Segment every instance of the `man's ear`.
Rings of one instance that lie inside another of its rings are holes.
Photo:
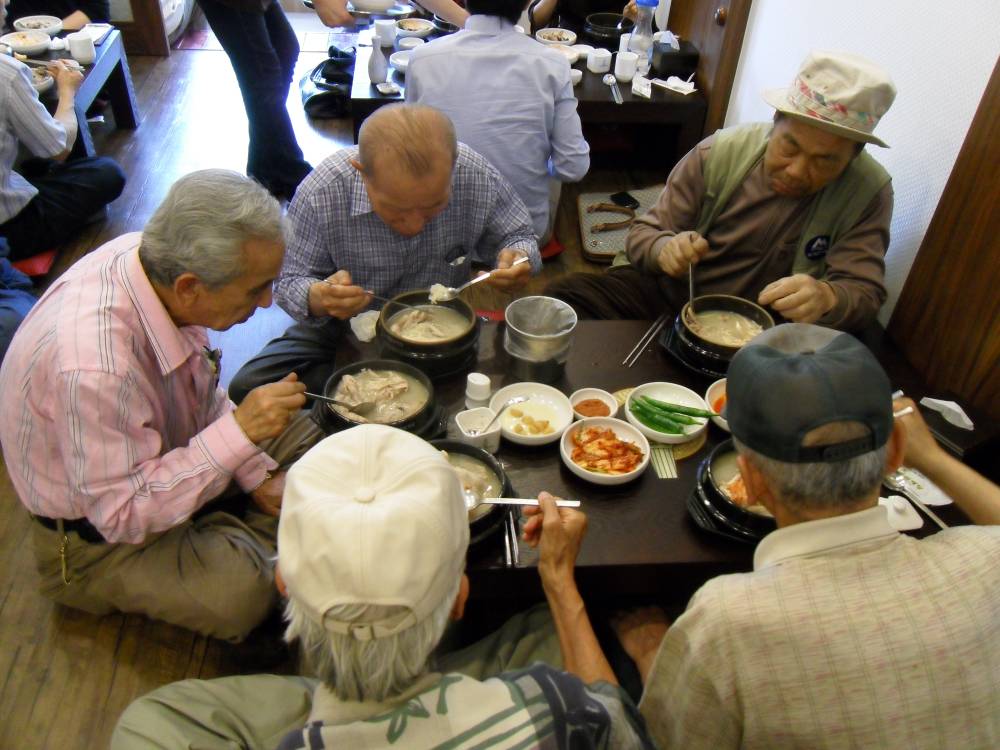
[[[184,307],[189,307],[198,300],[198,298],[204,290],[204,285],[197,275],[190,272],[184,272],[175,279],[173,285],[173,290],[176,300]]]
[[[454,602],[450,615],[450,619],[454,621],[460,621],[464,615],[465,606],[469,596],[470,588],[470,583],[467,575],[463,573],[461,579],[459,591]]]
[[[752,502],[762,505],[774,515],[773,507],[775,502],[774,496],[766,482],[763,475],[745,455],[739,454],[736,459],[749,497]]]
[[[348,161],[355,169],[363,175],[366,173],[360,161],[352,158]]]
[[[277,590],[282,597],[287,598],[287,588],[283,579],[280,573],[280,568],[278,563],[276,560],[274,570],[274,579]]]

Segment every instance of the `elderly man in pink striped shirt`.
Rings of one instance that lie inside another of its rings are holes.
[[[218,354],[209,350],[206,327],[224,331],[272,302],[271,288],[284,257],[285,227],[279,204],[254,182],[233,172],[206,169],[178,180],[143,232],[124,235],[89,254],[63,275],[39,301],[17,332],[0,371],[0,389],[8,406],[0,414],[0,437],[6,464],[18,496],[33,517],[32,538],[44,594],[61,603],[98,614],[114,611],[137,612],[228,640],[240,640],[271,611],[274,600],[272,558],[284,478],[278,467],[319,433],[303,416],[304,387],[292,373],[282,381],[258,387],[236,408],[218,385]],[[226,500],[226,511],[213,501]]]

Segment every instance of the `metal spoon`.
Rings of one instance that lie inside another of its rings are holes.
[[[467,509],[470,511],[483,504],[502,505],[538,506],[540,502],[536,499],[526,498],[508,498],[502,497],[480,498],[470,489],[463,489],[463,495]],[[561,500],[556,500],[557,507],[571,507],[575,508],[580,507],[581,503],[579,500]]]
[[[476,277],[458,287],[446,287],[443,293],[439,292],[437,296],[430,298],[433,303],[449,301],[455,298],[460,292],[473,285],[488,279],[492,274],[501,269],[494,269],[489,272]],[[530,260],[527,256],[522,256],[516,260],[511,264],[510,268],[521,264]]]
[[[413,309],[419,309],[417,306],[395,300],[374,294],[371,290],[362,290],[367,294],[375,299],[401,306],[402,307]],[[327,279],[323,279],[323,283],[336,287],[341,285],[330,281]]]
[[[614,101],[619,105],[623,104],[623,100],[621,92],[618,86],[617,80],[612,73],[606,73],[602,79],[603,83],[611,87],[611,91]]]
[[[500,417],[505,410],[511,406],[530,400],[531,396],[517,396],[511,398],[501,406],[493,418],[481,429],[470,429],[467,434],[471,436],[475,436],[487,432],[490,428]]]
[[[304,392],[305,396],[312,399],[322,401],[329,404],[339,406],[363,417],[364,413],[370,411],[377,404],[372,401],[363,401],[353,405],[343,402],[333,398],[308,392]]]

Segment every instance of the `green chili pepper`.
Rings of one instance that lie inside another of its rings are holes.
[[[699,424],[694,418],[667,408],[660,405],[664,402],[659,402],[647,396],[639,396],[636,400],[640,402],[650,410],[654,412],[662,415],[676,422],[683,424]]]
[[[710,417],[719,415],[714,412],[704,410],[690,407],[682,406],[660,401],[643,395],[641,398],[647,399],[652,405],[671,412],[697,417]]]
[[[683,425],[677,423],[663,415],[655,412],[646,407],[638,401],[633,399],[630,406],[630,411],[642,424],[651,429],[670,434],[683,434],[684,430]]]

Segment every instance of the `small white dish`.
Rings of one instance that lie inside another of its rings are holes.
[[[405,38],[410,37],[425,38],[435,29],[433,24],[430,20],[415,18],[396,20],[397,36]]]
[[[13,28],[17,31],[30,31],[35,30],[47,33],[51,38],[62,32],[63,24],[61,19],[57,17],[48,15],[34,15],[20,18],[13,22]]]
[[[398,39],[397,45],[401,51],[410,51],[415,48],[426,43],[425,39],[418,37],[411,36]]]
[[[705,396],[705,401],[711,411],[716,412],[721,414],[725,404],[726,392],[726,377],[712,383],[707,390]],[[711,417],[711,421],[727,432],[731,432],[730,428],[727,421],[721,416],[716,417]],[[721,398],[723,399],[719,408],[716,408],[714,404]]]
[[[48,51],[50,41],[50,37],[47,32],[36,30],[12,32],[0,37],[0,42],[11,48],[14,52],[28,56],[41,54]]]
[[[483,429],[496,415],[492,409],[485,407],[480,407],[458,412],[454,417],[459,431],[458,439],[463,443],[484,449],[491,453],[496,453],[500,446],[501,429],[499,420],[493,423],[487,432],[471,434],[471,432]]]
[[[589,387],[580,389],[570,395],[570,402],[574,412],[574,417],[578,420],[588,418],[588,416],[579,413],[576,409],[576,405],[582,401],[590,399],[596,399],[605,404],[608,408],[609,412],[605,417],[616,417],[618,412],[619,406],[617,401],[612,394],[602,389]]]
[[[624,484],[640,476],[647,467],[650,460],[650,446],[646,437],[633,426],[621,420],[609,417],[598,417],[580,420],[565,431],[560,442],[560,454],[564,463],[570,471],[581,478],[593,483],[607,486]],[[635,470],[622,474],[608,474],[587,470],[572,460],[573,440],[579,432],[589,428],[612,429],[618,439],[635,444],[644,455]]]
[[[374,13],[387,11],[395,5],[395,0],[351,0],[349,10],[353,9],[367,13]]]
[[[526,31],[524,27],[518,24],[514,25],[514,30],[522,34],[526,34]]]
[[[55,82],[53,77],[45,68],[32,68],[32,84],[38,94],[40,95],[48,91],[53,87]]]
[[[576,68],[571,68],[570,73],[571,81],[574,86],[578,85],[582,80],[583,75],[583,71]]]
[[[576,43],[577,35],[573,32],[567,29],[557,28],[544,28],[536,31],[535,38],[542,43],[552,45],[572,45]]]
[[[648,427],[640,422],[631,411],[630,407],[634,399],[643,396],[670,403],[700,409],[707,409],[707,405],[700,395],[682,385],[666,382],[651,382],[639,386],[632,391],[624,407],[627,420],[649,439],[659,443],[676,444],[687,442],[699,436],[707,427],[708,418],[694,417],[695,424],[685,425],[682,434],[665,433]]]
[[[554,50],[565,56],[569,64],[572,65],[578,61],[580,57],[580,53],[568,46],[560,44],[549,45]]]
[[[573,422],[573,411],[568,398],[560,391],[549,385],[533,382],[519,382],[500,389],[491,398],[489,407],[496,412],[513,397],[526,396],[528,400],[506,409],[498,420],[503,437],[515,443],[526,445],[542,445],[558,441],[565,429]],[[552,431],[541,434],[514,431],[519,424],[524,428],[522,417],[517,415],[527,415],[536,420],[547,420]]]
[[[593,46],[586,44],[575,44],[571,46],[571,49],[575,50],[582,58],[586,58],[590,52],[594,50]]]
[[[411,51],[407,50],[403,50],[392,53],[389,58],[389,64],[398,71],[404,75],[409,62]]]
[[[393,82],[389,81],[376,84],[375,87],[379,93],[385,96],[395,96],[400,94],[401,90],[399,86]]]

